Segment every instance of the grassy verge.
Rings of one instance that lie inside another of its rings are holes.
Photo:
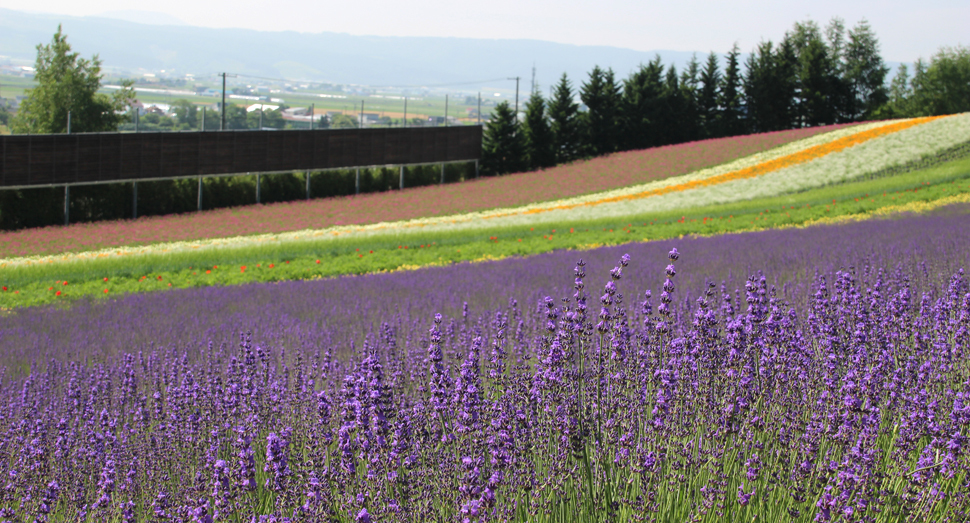
[[[54,263],[5,268],[0,276],[0,310],[70,301],[86,297],[105,299],[121,294],[191,287],[323,278],[342,275],[371,273],[536,254],[561,249],[579,249],[692,235],[709,235],[774,228],[795,227],[867,218],[879,214],[921,209],[926,203],[970,202],[970,157],[926,169],[873,180],[866,180],[773,197],[723,205],[684,209],[674,213],[655,213],[583,222],[566,222],[540,228],[526,226],[434,233],[417,231],[359,238],[340,238],[299,242],[262,244],[216,250],[150,254],[121,258]]]

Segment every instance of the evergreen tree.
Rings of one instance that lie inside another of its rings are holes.
[[[700,85],[697,97],[698,118],[701,138],[711,138],[718,135],[720,122],[718,102],[719,88],[721,81],[721,75],[717,56],[713,52],[708,55],[703,71],[700,76]]]
[[[845,50],[845,79],[848,89],[849,110],[847,116],[848,120],[871,119],[877,110],[888,101],[888,92],[885,86],[885,80],[889,70],[880,56],[878,40],[867,21],[863,19],[849,32],[849,41]]]
[[[574,99],[574,92],[567,76],[564,72],[559,83],[555,86],[552,98],[549,103],[548,113],[552,122],[551,126],[555,155],[557,163],[564,163],[572,161],[583,155],[583,144],[580,129],[579,108]]]
[[[846,78],[846,33],[843,19],[834,16],[825,29],[825,40],[829,56],[833,65],[835,77],[835,81],[833,86],[834,92],[833,96],[837,122],[849,122],[855,119],[853,115],[855,111],[852,93]]]
[[[825,29],[825,37],[830,56],[836,65],[841,75],[843,65],[845,61],[845,30],[844,21],[838,17],[833,17]]]
[[[796,58],[795,70],[796,84],[794,107],[794,126],[816,126],[835,122],[842,102],[838,86],[839,82],[837,65],[830,49],[824,42],[822,32],[817,23],[810,20],[795,23],[793,29],[785,35]],[[835,34],[830,34],[834,38],[840,38]]]
[[[802,126],[816,126],[836,123],[838,111],[839,91],[838,87],[839,81],[834,64],[829,54],[829,50],[819,37],[808,41],[806,46],[801,50],[799,58],[799,72],[798,79],[799,89],[798,118]]]
[[[946,115],[970,111],[970,49],[963,47],[945,47],[932,57],[929,66],[918,60],[912,83],[912,111],[914,116]]]
[[[795,99],[799,87],[798,83],[798,71],[799,67],[798,58],[793,45],[789,38],[784,38],[779,46],[773,62],[774,68],[773,72],[772,95],[773,104],[776,109],[776,122],[772,130],[784,130],[796,127],[797,117]]]
[[[774,65],[774,49],[771,41],[760,43],[754,52],[749,55],[746,61],[743,87],[745,112],[749,130],[756,132],[763,132],[771,130],[772,116],[773,107],[771,97],[771,91],[772,73]]]
[[[796,22],[791,31],[786,33],[786,38],[792,46],[792,49],[796,56],[800,56],[803,50],[813,42],[822,40],[822,33],[817,23],[812,20],[807,20],[803,22]]]
[[[697,140],[701,135],[700,118],[698,104],[700,78],[700,66],[695,53],[689,62],[687,67],[680,77],[679,87],[680,101],[680,113],[679,124],[680,130],[677,143]]]
[[[719,87],[718,102],[720,109],[720,118],[718,123],[716,137],[741,135],[747,131],[746,120],[742,116],[744,97],[742,90],[742,78],[739,61],[740,51],[736,43],[727,56],[727,65]]]
[[[797,85],[796,69],[797,61],[792,40],[786,37],[776,50],[770,41],[759,44],[755,52],[750,55],[747,61],[744,82],[744,98],[750,130],[754,132],[767,132],[792,128],[795,120],[794,101]]]
[[[101,62],[96,54],[91,60],[80,58],[78,52],[73,54],[60,25],[50,44],[37,46],[38,52],[35,65],[37,87],[28,90],[16,117],[11,121],[13,133],[62,133],[67,131],[68,111],[71,115],[71,132],[93,132],[116,131],[120,124],[130,118],[124,113],[134,100],[133,81],[122,81],[122,87],[110,96],[98,93],[101,86]]]
[[[551,167],[556,164],[553,146],[553,135],[546,114],[545,101],[537,89],[531,95],[525,106],[525,116],[522,129],[524,148],[528,169],[533,170]]]
[[[616,83],[612,69],[605,71],[595,66],[589,77],[588,81],[582,85],[580,92],[581,99],[588,110],[581,115],[584,141],[588,148],[588,153],[594,155],[602,155],[616,151],[618,147],[618,125],[617,120],[621,96],[619,87]]]
[[[624,150],[642,149],[655,146],[661,144],[660,108],[662,103],[663,83],[663,67],[658,56],[646,65],[641,65],[639,69],[631,74],[624,82],[622,103],[623,111],[622,120]]]
[[[888,94],[889,98],[888,103],[877,111],[877,118],[897,118],[909,115],[908,107],[906,107],[912,93],[907,64],[901,64],[896,74],[891,83]]]
[[[522,136],[512,108],[507,101],[503,101],[495,107],[484,129],[483,138],[482,163],[481,168],[484,175],[497,175],[525,171],[524,152]]]

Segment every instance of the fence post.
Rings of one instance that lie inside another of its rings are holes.
[[[137,181],[133,181],[133,207],[132,218],[137,220],[137,210],[138,196]]]
[[[305,174],[306,192],[306,199],[309,200],[311,195],[310,190],[310,172],[308,169]]]
[[[399,185],[399,189],[402,190],[404,189],[404,176],[405,166],[402,164],[400,167]]]
[[[355,194],[359,195],[360,191],[360,167],[356,167],[355,172]]]
[[[475,178],[478,178],[479,176],[479,160],[476,159],[475,162]]]
[[[445,179],[445,163],[441,163],[440,168],[440,184],[444,185]]]
[[[259,204],[260,202],[260,193],[261,177],[260,173],[257,173],[256,178],[256,203]]]
[[[203,177],[199,176],[198,181],[197,204],[197,211],[201,212],[202,208],[203,196],[203,187],[202,178]]]
[[[65,226],[69,225],[69,185],[65,185],[64,200],[64,222]]]

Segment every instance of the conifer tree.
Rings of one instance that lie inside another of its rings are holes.
[[[507,101],[503,101],[495,107],[483,132],[482,171],[484,175],[497,175],[525,171],[523,139],[513,111]]]
[[[618,124],[617,120],[621,95],[619,87],[616,83],[612,69],[605,71],[595,66],[589,77],[588,81],[581,86],[580,97],[588,110],[581,115],[582,133],[588,154],[597,155],[607,154],[618,150]]]
[[[708,57],[699,79],[700,84],[697,97],[698,124],[700,131],[700,138],[711,138],[717,136],[719,131],[718,127],[720,123],[718,102],[719,88],[721,81],[718,58],[716,54],[711,52]]]
[[[641,66],[624,81],[622,101],[623,112],[622,121],[623,144],[625,150],[642,149],[658,145],[662,142],[661,127],[661,109],[663,89],[663,68],[659,55],[653,61]]]
[[[533,170],[551,167],[556,164],[553,146],[553,136],[546,113],[545,100],[537,89],[531,95],[525,106],[525,116],[522,127],[524,147],[524,152],[528,169]]]
[[[737,44],[734,45],[727,55],[727,62],[724,75],[721,80],[718,95],[718,104],[720,108],[720,117],[717,128],[717,137],[742,135],[747,131],[746,122],[742,117],[744,94],[742,90],[742,76],[739,61],[740,52]]]
[[[689,62],[686,69],[681,75],[679,84],[680,102],[680,118],[678,119],[679,127],[678,143],[696,140],[701,136],[700,120],[698,104],[700,66],[695,53]]]
[[[839,79],[836,71],[835,65],[824,42],[819,38],[815,38],[808,41],[805,47],[801,49],[799,60],[799,72],[798,76],[799,92],[798,113],[800,124],[804,126],[815,126],[831,124],[836,122],[839,107],[838,103],[840,99]]]
[[[760,43],[755,52],[750,55],[747,61],[744,79],[744,98],[749,128],[753,132],[767,132],[793,128],[795,121],[794,99],[797,86],[797,59],[792,40],[787,36],[776,49],[770,41]]]
[[[564,72],[559,82],[555,87],[548,109],[553,137],[553,146],[557,163],[565,163],[580,158],[583,154],[580,129],[579,108],[574,99],[574,92],[566,74]]]
[[[879,53],[879,42],[867,21],[863,18],[849,33],[849,40],[845,50],[845,79],[848,89],[851,111],[848,115],[849,120],[871,119],[877,110],[888,101],[888,92],[885,86],[885,80],[889,69],[884,63]]]

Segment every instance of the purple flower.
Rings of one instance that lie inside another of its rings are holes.
[[[737,494],[737,498],[739,505],[744,506],[748,504],[752,496],[755,496],[756,490],[754,487],[750,493],[744,493],[744,485],[743,483],[739,486]]]

